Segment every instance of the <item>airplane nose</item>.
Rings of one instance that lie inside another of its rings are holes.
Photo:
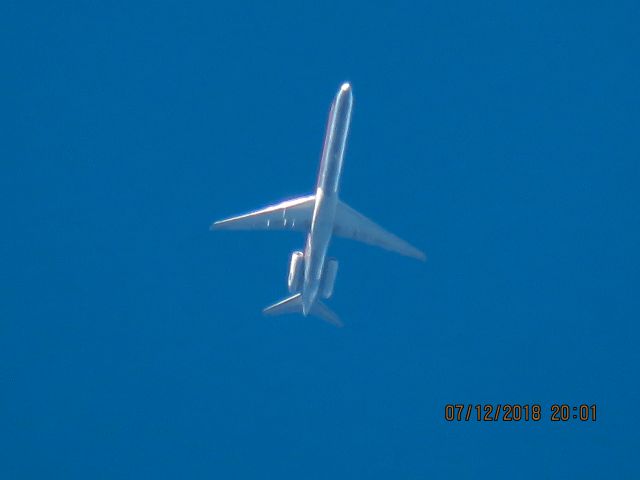
[[[351,91],[351,86],[349,82],[344,82],[346,83],[343,83],[340,90],[343,92],[348,92],[350,89]]]

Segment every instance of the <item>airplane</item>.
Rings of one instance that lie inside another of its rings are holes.
[[[353,104],[352,86],[348,82],[342,84],[330,108],[315,193],[285,201],[256,211],[214,222],[211,230],[288,230],[306,232],[307,236],[304,251],[294,251],[291,257],[287,283],[290,296],[264,309],[263,313],[267,315],[278,315],[288,313],[302,313],[305,317],[310,314],[338,327],[343,325],[337,314],[318,298],[326,299],[332,296],[339,262],[334,258],[327,258],[327,252],[332,236],[346,237],[424,261],[426,257],[424,253],[400,238],[382,228],[339,199],[338,190]]]

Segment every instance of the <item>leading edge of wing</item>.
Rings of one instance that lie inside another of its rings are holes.
[[[350,238],[365,243],[376,246],[407,256],[426,261],[426,255],[420,250],[388,231],[378,225],[340,200],[336,213],[334,227],[334,234],[341,237]]]
[[[255,211],[214,222],[210,228],[212,230],[306,230],[310,227],[313,210],[315,203],[315,195],[310,195],[287,200]]]

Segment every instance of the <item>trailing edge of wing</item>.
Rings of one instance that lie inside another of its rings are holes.
[[[305,231],[309,229],[311,222],[315,200],[315,195],[310,195],[289,200],[245,214],[215,222],[210,229],[223,230],[288,230]]]
[[[422,260],[426,260],[425,254],[421,251],[395,235],[385,230],[372,221],[349,206],[340,200],[337,207],[335,219],[334,230],[335,235],[360,241],[365,243],[383,248],[407,256]]]

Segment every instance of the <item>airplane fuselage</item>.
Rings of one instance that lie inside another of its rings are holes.
[[[333,236],[349,238],[424,261],[426,257],[423,252],[380,226],[341,200],[338,193],[353,104],[353,95],[350,83],[343,83],[333,101],[329,113],[315,191],[314,193],[287,200],[250,212],[214,222],[212,228],[218,230],[292,230],[306,233],[304,252],[292,252],[287,281],[289,296],[263,309],[263,313],[270,316],[291,313],[301,313],[315,316],[335,326],[342,326],[339,316],[326,305],[323,300],[332,296],[337,272],[338,262],[334,259],[327,260],[327,252]]]
[[[302,292],[302,308],[304,316],[309,313],[317,297],[320,286],[326,255],[333,231],[335,214],[338,201],[338,190],[347,138],[349,129],[353,99],[350,83],[345,83],[341,87],[332,104],[329,114],[316,187],[315,205],[313,212],[311,227],[307,237],[304,255],[304,278]]]

